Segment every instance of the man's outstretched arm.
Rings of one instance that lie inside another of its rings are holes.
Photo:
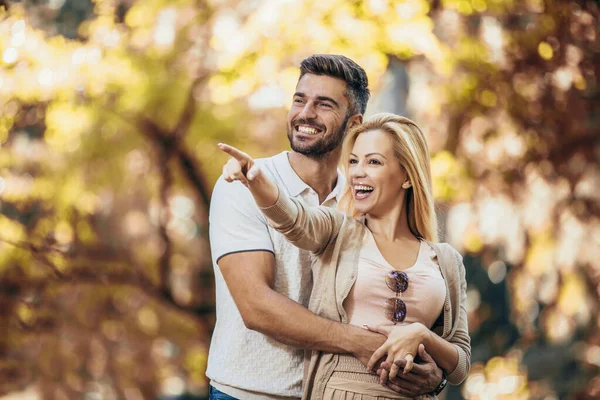
[[[280,342],[293,347],[336,353],[351,353],[365,365],[375,350],[383,344],[386,338],[382,335],[354,326],[337,322],[318,316],[299,304],[274,290],[274,255],[267,251],[255,251],[235,253],[223,256],[217,263],[247,328],[260,332]]]

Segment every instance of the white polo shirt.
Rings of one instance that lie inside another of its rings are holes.
[[[226,183],[221,176],[216,184],[211,199],[209,218],[209,230],[216,289],[216,323],[211,342],[208,361],[207,375],[216,389],[240,399],[267,399],[298,398],[302,396],[303,351],[282,344],[260,333],[246,328],[216,262],[223,256],[238,252],[265,251],[273,253],[275,257],[275,271],[274,290],[307,307],[312,287],[311,258],[309,252],[297,248],[269,226],[266,219],[254,201],[248,189],[238,182]],[[318,194],[301,179],[292,168],[286,151],[272,157],[255,161],[278,184],[281,194],[301,199],[311,206],[319,206]],[[336,206],[344,184],[343,177],[338,169],[337,185],[322,204],[332,207]]]

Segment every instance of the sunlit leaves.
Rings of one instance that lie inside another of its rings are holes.
[[[433,33],[433,23],[427,15],[429,8],[428,2],[416,0],[393,5],[386,2],[359,2],[357,7],[342,1],[324,3],[307,0],[300,2],[263,2],[244,22],[235,14],[225,11],[216,16],[211,45],[216,51],[218,67],[223,71],[230,71],[233,66],[244,69],[245,88],[257,88],[261,86],[280,85],[289,95],[293,89],[276,72],[286,68],[290,60],[283,58],[284,63],[278,63],[281,54],[297,54],[328,53],[345,54],[359,62],[365,69],[375,86],[386,68],[385,54],[394,54],[402,58],[423,54],[432,61],[435,68],[441,71],[446,69],[447,51]],[[255,71],[250,65],[264,63],[264,57],[274,57],[275,62],[266,69],[262,67]],[[225,96],[221,90],[214,90],[215,100],[222,102],[231,97],[237,97],[235,92]]]
[[[452,154],[442,151],[433,156],[431,160],[431,166],[434,192],[435,198],[444,201],[462,199],[466,199],[470,197],[469,188],[465,185],[466,171],[461,162],[457,160]]]
[[[518,400],[525,400],[529,398],[529,392],[527,384],[527,373],[521,368],[520,361],[521,356],[518,352],[505,357],[495,357],[491,359],[485,364],[476,363],[472,366],[471,373],[462,389],[463,394],[465,398],[474,400],[485,399],[489,397],[502,399],[507,398]]]
[[[553,50],[551,46],[551,45],[546,42],[541,42],[538,46],[538,51],[541,57],[546,60],[550,60],[553,56]]]

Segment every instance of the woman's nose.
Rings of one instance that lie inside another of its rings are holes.
[[[365,176],[365,172],[361,164],[359,163],[353,165],[350,172],[352,177],[360,177]]]

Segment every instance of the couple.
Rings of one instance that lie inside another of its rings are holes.
[[[390,399],[436,396],[448,382],[458,384],[465,379],[470,363],[470,348],[465,309],[466,287],[464,267],[457,252],[448,245],[435,243],[437,235],[427,146],[423,134],[410,120],[390,114],[378,114],[364,123],[362,119],[369,96],[366,73],[359,65],[342,56],[315,55],[304,60],[289,116],[287,129],[292,151],[256,161],[238,150],[223,144],[219,147],[232,156],[215,187],[210,208],[210,240],[215,269],[217,297],[217,321],[210,348],[207,374],[211,381],[211,399],[313,399]],[[345,176],[336,170],[341,157]]]

